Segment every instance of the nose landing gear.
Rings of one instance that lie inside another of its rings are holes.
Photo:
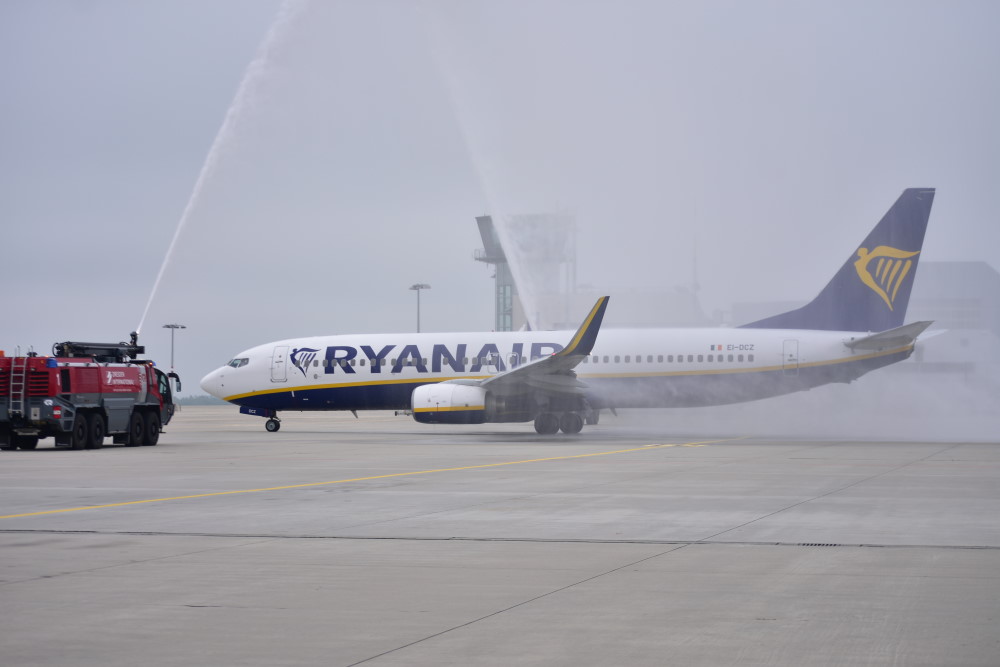
[[[241,406],[239,413],[267,418],[265,425],[267,432],[277,432],[280,428],[280,420],[277,416],[277,411],[270,409]]]

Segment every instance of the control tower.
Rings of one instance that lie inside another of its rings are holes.
[[[495,270],[495,331],[512,331],[514,319],[514,302],[517,289],[507,259],[493,223],[492,216],[486,215],[475,218],[484,244],[484,249],[475,250],[474,260],[493,265]]]
[[[644,328],[718,326],[719,320],[708,317],[702,310],[696,284],[689,286],[613,286],[577,285],[577,229],[574,217],[567,214],[546,214],[506,215],[496,222],[490,214],[476,218],[485,248],[475,251],[474,259],[495,266],[495,331],[517,331],[527,324],[534,330],[575,330],[580,320],[600,295],[614,294],[614,307],[605,318],[605,323],[617,327]]]
[[[505,234],[499,234],[496,221],[489,215],[476,217],[485,249],[476,252],[475,259],[495,266],[496,318],[496,331],[516,330],[527,324],[538,330],[559,328],[570,318],[569,311],[576,288],[576,231],[574,219],[568,215],[556,214],[506,215],[499,223]]]

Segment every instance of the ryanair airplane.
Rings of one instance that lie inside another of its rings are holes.
[[[267,431],[279,431],[278,411],[340,410],[409,410],[417,422],[432,424],[468,424],[533,421],[538,434],[579,433],[586,424],[596,424],[601,409],[708,406],[748,401],[804,390],[833,382],[849,383],[868,372],[909,358],[917,338],[932,322],[903,323],[935,190],[916,188],[906,190],[818,296],[804,307],[735,328],[600,330],[609,297],[600,297],[577,331],[339,335],[282,340],[248,349],[202,379],[201,387],[210,394],[240,406],[240,413],[265,417]]]

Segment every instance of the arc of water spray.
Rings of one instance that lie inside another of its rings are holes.
[[[426,42],[449,101],[465,150],[479,183],[482,192],[487,201],[497,234],[516,284],[527,322],[531,328],[537,328],[537,317],[539,306],[535,286],[528,271],[522,266],[521,255],[508,230],[509,213],[502,208],[494,182],[495,178],[491,175],[485,150],[479,141],[470,121],[470,104],[464,95],[459,75],[452,66],[443,46],[446,41],[444,22],[430,7],[425,7],[423,26]]]
[[[304,10],[309,0],[284,0],[275,18],[257,50],[256,55],[247,68],[202,166],[189,199],[183,211],[154,283],[136,331],[140,333],[181,234],[198,202],[207,181],[216,168],[223,150],[233,139],[241,114],[252,105],[258,88],[265,77],[268,64],[295,17]]]

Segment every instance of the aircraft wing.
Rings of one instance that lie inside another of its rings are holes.
[[[845,342],[846,346],[853,350],[879,350],[910,345],[914,343],[919,335],[933,323],[932,321],[919,321],[857,339]]]
[[[602,296],[598,300],[567,346],[557,353],[530,362],[508,371],[480,381],[479,386],[486,387],[499,394],[515,393],[527,387],[548,392],[576,394],[584,392],[586,385],[577,379],[572,370],[592,351],[609,300],[609,296]]]

